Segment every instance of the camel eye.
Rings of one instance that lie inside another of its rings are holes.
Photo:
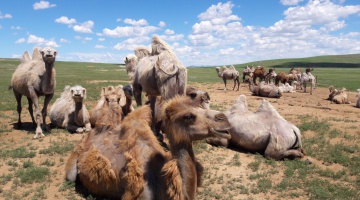
[[[106,98],[106,101],[109,102],[109,100],[110,99]]]
[[[190,113],[185,115],[183,116],[185,117],[183,117],[186,123],[187,122],[189,123],[195,121],[196,117],[196,116]]]

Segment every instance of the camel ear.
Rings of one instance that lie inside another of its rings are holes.
[[[101,92],[101,96],[104,96],[106,91],[106,87],[102,87]]]
[[[125,62],[127,63],[128,62],[128,58],[126,56]]]

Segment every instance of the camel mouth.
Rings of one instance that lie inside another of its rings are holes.
[[[231,139],[231,136],[228,130],[216,130],[213,128],[210,129],[210,130],[215,136],[220,138]]]
[[[53,55],[46,55],[47,58],[49,58],[53,57]]]

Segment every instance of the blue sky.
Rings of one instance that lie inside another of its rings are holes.
[[[322,55],[332,55],[360,53],[360,0],[236,0],[232,1],[194,0],[171,1],[159,0],[106,1],[94,0],[89,1],[77,0],[72,1],[56,0],[47,1],[17,0],[10,1],[0,1],[0,58],[20,58],[24,51],[32,52],[33,47],[53,46],[58,52],[57,60],[70,61],[114,63],[123,63],[125,57],[133,53],[134,48],[138,46],[150,46],[152,35],[158,35],[171,46],[182,63],[187,66],[207,66],[237,64],[261,60],[308,57]]]

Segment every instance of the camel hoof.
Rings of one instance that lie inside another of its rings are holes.
[[[34,139],[36,139],[41,138],[46,136],[42,133],[36,133],[34,137]]]

